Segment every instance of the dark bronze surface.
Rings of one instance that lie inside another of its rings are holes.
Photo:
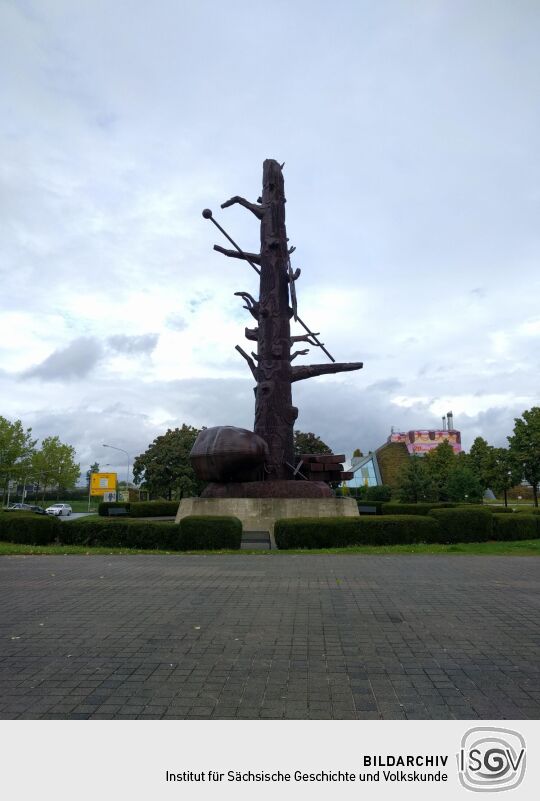
[[[256,381],[255,421],[254,432],[268,444],[268,455],[265,465],[265,480],[283,480],[292,478],[295,464],[293,437],[293,430],[298,411],[292,402],[291,384],[296,381],[324,374],[361,369],[362,363],[335,363],[292,367],[291,362],[296,356],[306,354],[307,350],[291,352],[291,346],[297,341],[320,347],[332,358],[314,333],[298,318],[307,333],[300,336],[291,336],[290,325],[296,294],[292,289],[301,272],[290,267],[290,255],[295,248],[289,248],[285,223],[285,198],[282,168],[276,160],[266,159],[263,165],[263,191],[258,203],[252,203],[237,195],[222,204],[222,209],[238,203],[254,214],[260,222],[260,236],[261,248],[259,254],[244,253],[214,219],[210,210],[204,210],[203,216],[212,221],[234,246],[234,251],[216,247],[224,255],[245,259],[260,275],[260,288],[258,302],[247,292],[236,293],[244,299],[245,307],[257,321],[257,327],[246,329],[246,338],[257,343],[257,353],[248,354],[238,345],[237,349],[246,360]]]
[[[262,467],[268,456],[268,447],[265,441],[251,431],[231,426],[221,426],[204,429],[200,432],[190,453],[190,461],[199,479],[206,481],[226,482],[231,480],[240,481],[262,478]]]

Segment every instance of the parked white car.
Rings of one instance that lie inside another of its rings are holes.
[[[72,513],[72,508],[70,505],[59,503],[50,506],[46,508],[46,513],[50,515],[54,515],[59,516],[65,515],[70,516]]]

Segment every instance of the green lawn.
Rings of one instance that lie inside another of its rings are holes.
[[[501,542],[467,543],[447,545],[437,544],[418,544],[387,546],[358,546],[347,548],[336,548],[307,550],[237,551],[233,550],[213,551],[180,552],[157,550],[142,550],[119,548],[51,545],[47,546],[34,546],[0,542],[0,555],[44,555],[49,554],[58,555],[81,554],[85,555],[102,554],[115,554],[124,555],[151,554],[184,556],[196,554],[202,556],[215,553],[249,555],[280,555],[339,554],[390,555],[429,554],[515,556],[540,556],[540,539],[511,542]]]
[[[171,517],[164,519],[150,517],[146,518],[138,518],[127,516],[108,517],[100,516],[97,514],[89,514],[84,517],[78,518],[75,521],[79,524],[89,523],[97,521],[106,522],[112,525],[119,521],[124,522],[142,523],[151,522],[156,524],[174,522],[175,518],[171,516]],[[64,524],[70,524],[71,521],[67,521],[65,517],[62,519]]]
[[[72,507],[73,512],[88,512],[88,499],[83,500],[71,500],[64,501],[60,500],[59,503],[66,503]],[[97,513],[97,509],[100,502],[99,500],[95,498],[91,500],[90,511]],[[45,508],[50,505],[53,505],[50,503],[46,503]]]
[[[509,499],[507,504],[509,508],[513,508],[514,510],[518,508],[534,507],[534,502],[530,499],[524,499],[520,500],[514,499]],[[492,500],[484,499],[483,504],[485,506],[504,506],[504,499],[498,499]]]

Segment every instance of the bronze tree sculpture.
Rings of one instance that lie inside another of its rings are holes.
[[[260,220],[260,253],[244,253],[215,220],[207,208],[202,215],[213,222],[235,246],[235,250],[228,250],[217,245],[214,249],[227,256],[244,259],[260,274],[260,288],[258,301],[245,291],[235,293],[243,299],[246,308],[257,321],[256,327],[244,329],[246,338],[257,343],[257,350],[250,355],[237,345],[238,350],[246,360],[256,381],[254,433],[268,444],[265,462],[265,479],[273,481],[296,479],[293,428],[299,411],[292,403],[292,383],[318,375],[356,370],[363,367],[362,362],[336,363],[318,338],[318,334],[311,331],[297,315],[295,284],[301,270],[292,271],[290,257],[294,248],[289,249],[285,221],[285,200],[282,166],[276,160],[266,159],[263,165],[263,192],[257,203],[252,203],[242,197],[235,196],[222,204],[222,209],[240,203]],[[308,349],[293,350],[297,343],[304,343],[321,348],[332,359],[331,363],[305,366],[293,366],[292,362],[299,355],[307,355]],[[291,336],[290,323],[293,316],[302,326],[307,333]]]

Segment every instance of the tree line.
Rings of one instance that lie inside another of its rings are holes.
[[[538,485],[540,481],[540,407],[532,407],[515,420],[513,434],[508,437],[508,448],[494,447],[481,437],[476,438],[468,454],[464,453],[455,454],[446,440],[424,456],[412,456],[402,472],[398,497],[407,502],[446,500],[457,501],[481,501],[486,489],[491,489],[499,497],[504,496],[506,504],[508,490],[525,480],[532,486],[534,501],[538,507]],[[170,429],[151,443],[145,452],[135,458],[133,466],[134,481],[138,484],[142,482],[152,495],[178,500],[184,497],[200,495],[205,485],[197,479],[189,461],[189,454],[201,429],[184,424],[180,428]],[[316,434],[295,431],[295,453],[319,453],[332,451]]]
[[[491,489],[497,497],[504,497],[505,506],[508,501],[508,491],[525,480],[531,485],[535,507],[538,506],[538,486],[540,482],[540,407],[532,407],[515,420],[513,434],[507,437],[508,447],[493,447],[482,436],[475,439],[468,454],[464,453],[455,454],[449,443],[445,441],[422,457],[413,455],[401,472],[398,496],[401,500],[410,502],[427,501],[480,501],[487,489]]]
[[[538,485],[540,481],[540,407],[532,407],[515,420],[513,434],[508,437],[508,448],[494,447],[481,437],[476,438],[469,453],[455,454],[447,441],[422,457],[412,456],[401,474],[399,497],[405,501],[440,500],[473,501],[482,499],[485,490],[491,488],[497,496],[504,496],[506,504],[508,490],[525,480],[531,485],[535,503],[538,507]],[[58,436],[45,437],[38,448],[30,428],[24,428],[20,420],[12,422],[0,416],[0,489],[6,499],[10,481],[33,486],[34,495],[54,488],[58,492],[74,488],[80,476],[80,466],[75,460],[75,448],[61,442]],[[152,495],[175,499],[200,495],[205,484],[197,479],[189,461],[189,454],[201,429],[183,423],[180,428],[170,429],[151,443],[145,452],[136,457],[133,464],[133,476],[136,484],[142,484]],[[295,449],[297,453],[321,453],[332,451],[316,434],[295,431]]]
[[[37,497],[40,491],[43,499],[47,490],[56,490],[59,496],[61,491],[74,488],[80,476],[80,466],[75,460],[75,448],[61,442],[59,436],[50,436],[43,439],[38,448],[38,440],[33,438],[31,428],[24,428],[20,420],[10,421],[0,415],[0,488],[3,492],[4,501],[8,498],[10,481],[27,488],[32,487],[32,493]]]

